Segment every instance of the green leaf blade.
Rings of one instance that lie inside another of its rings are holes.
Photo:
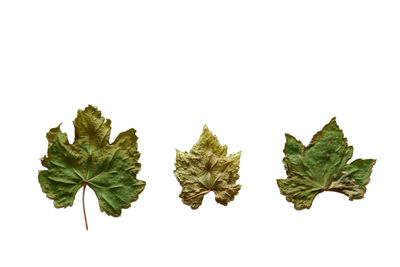
[[[305,209],[309,209],[312,205],[314,199],[319,193],[323,191],[323,189],[310,180],[298,177],[297,176],[286,179],[277,179],[277,183],[280,189],[281,194],[286,196],[287,201],[294,203],[294,207],[298,210]]]
[[[51,129],[46,136],[49,142],[48,152],[47,155],[42,158],[42,165],[49,170],[45,170],[39,171],[38,179],[44,193],[46,193],[47,197],[54,200],[54,206],[57,208],[64,208],[73,205],[76,193],[83,185],[83,181],[76,169],[84,160],[77,149],[73,145],[69,144],[68,139],[66,134],[61,132],[60,126]]]
[[[320,193],[324,191],[335,191],[347,195],[350,200],[363,198],[366,190],[365,186],[369,181],[372,170],[375,160],[366,160],[358,159],[350,164],[347,163],[353,155],[353,147],[348,145],[347,140],[344,136],[343,132],[336,123],[336,119],[334,117],[322,130],[315,134],[308,146],[304,148],[300,142],[290,135],[286,134],[286,142],[284,151],[285,155],[283,160],[287,175],[287,179],[278,179],[277,182],[282,194],[286,196],[287,201],[293,202],[296,209],[301,209],[310,208],[315,197]]]
[[[111,120],[107,119],[101,116],[101,112],[95,107],[90,105],[83,110],[79,110],[77,118],[73,122],[75,129],[75,143],[81,144],[88,147],[92,150],[98,149],[107,144],[109,140],[111,129]]]
[[[42,165],[48,170],[41,170],[38,177],[43,191],[49,198],[54,200],[54,204],[56,208],[72,206],[77,192],[80,188],[87,185],[94,190],[99,200],[100,210],[109,215],[117,217],[121,215],[121,210],[130,207],[131,203],[137,200],[139,195],[145,187],[145,182],[135,178],[142,167],[138,161],[140,154],[137,150],[137,138],[135,129],[120,133],[114,142],[110,145],[109,138],[111,127],[111,121],[102,117],[100,111],[95,107],[90,105],[84,110],[78,110],[78,117],[74,120],[75,132],[75,142],[70,145],[66,134],[62,133],[59,126],[50,130],[46,135],[49,142],[47,156],[42,157]]]
[[[309,171],[312,177],[329,177],[338,171],[341,167],[342,158],[343,158],[347,150],[347,140],[344,136],[342,131],[337,124],[334,117],[322,130],[315,134],[312,140],[306,149],[303,160],[304,165]]]
[[[370,176],[372,172],[372,169],[376,162],[376,160],[372,159],[363,160],[361,159],[357,159],[347,166],[346,171],[352,174],[349,175],[355,180],[358,185],[363,186],[367,185],[368,184],[370,180]]]

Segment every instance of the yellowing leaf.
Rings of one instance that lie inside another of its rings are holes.
[[[189,153],[176,150],[176,161],[175,165],[176,169],[174,173],[182,188],[180,195],[184,204],[191,206],[192,209],[196,209],[202,204],[203,196],[211,191],[215,192],[215,200],[219,203],[226,206],[238,193],[241,187],[236,181],[239,177],[238,173],[240,160],[241,152],[227,156],[227,146],[221,146],[216,136],[212,134],[206,126],[204,126],[203,132],[198,141],[193,147]]]

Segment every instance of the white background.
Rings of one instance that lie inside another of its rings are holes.
[[[0,4],[1,175],[0,266],[390,266],[399,266],[400,215],[399,139],[400,1],[320,1],[233,1],[204,0],[120,1],[34,1],[2,0]],[[82,190],[78,193],[73,207],[57,210],[41,190],[37,177],[41,158],[47,151],[46,131],[62,122],[62,128],[73,141],[73,120],[78,109],[84,109],[89,104],[96,105],[112,123],[111,141],[121,132],[132,127],[137,130],[142,169],[137,178],[147,181],[147,186],[137,201],[117,219],[100,212],[94,192],[87,189],[87,210],[90,231],[85,230],[82,211]],[[282,162],[285,131],[306,143],[334,116],[355,150],[353,158],[377,158],[365,199],[350,202],[343,194],[328,192],[318,195],[311,209],[298,211],[279,192],[275,179],[286,177]],[[215,203],[213,192],[207,195],[201,207],[195,211],[182,204],[178,196],[181,189],[173,174],[176,148],[188,151],[199,137],[205,123],[233,153],[242,150],[240,177],[242,189],[236,199],[226,207]]]

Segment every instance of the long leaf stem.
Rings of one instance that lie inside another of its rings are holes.
[[[85,206],[85,192],[87,183],[85,180],[83,187],[83,194],[82,199],[83,207],[84,221],[85,219],[86,230],[88,230],[88,224],[86,215]]]

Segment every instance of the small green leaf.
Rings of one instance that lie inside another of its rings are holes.
[[[176,169],[174,173],[182,188],[180,195],[184,204],[189,205],[192,209],[196,209],[202,204],[203,196],[211,191],[215,192],[215,200],[219,203],[226,206],[238,193],[241,187],[236,181],[239,177],[238,173],[240,160],[241,152],[227,156],[227,146],[221,146],[216,136],[212,134],[206,126],[204,125],[203,132],[198,141],[191,150],[190,153],[186,152],[176,151],[176,161],[175,165]]]
[[[334,117],[321,131],[314,135],[313,139],[307,147],[290,135],[286,133],[286,142],[284,150],[285,156],[283,160],[288,178],[276,180],[282,194],[286,196],[287,201],[294,203],[294,207],[299,210],[311,207],[314,198],[320,193],[324,191],[333,191],[342,193],[348,196],[350,200],[363,198],[366,191],[366,186],[370,179],[372,168],[376,161],[371,159],[366,160],[358,159],[349,164],[347,162],[351,159],[353,152],[353,147],[348,145],[347,140],[344,136],[342,131],[337,124]]]
[[[145,187],[145,182],[137,179],[136,176],[142,166],[138,162],[140,154],[137,150],[137,140],[136,131],[133,129],[120,133],[113,143],[108,143],[111,129],[111,121],[102,117],[100,111],[95,107],[89,105],[84,111],[79,110],[78,115],[74,122],[75,132],[75,143],[70,144],[66,134],[61,132],[60,126],[51,129],[46,135],[49,143],[47,155],[42,158],[42,165],[48,169],[39,171],[39,182],[44,193],[53,200],[55,208],[64,208],[73,205],[74,199],[78,190],[83,186],[83,202],[86,185],[93,189],[99,201],[100,210],[111,216],[121,216],[121,208],[129,208],[132,202],[137,200],[139,195]],[[86,214],[84,209],[86,226],[87,228]]]

